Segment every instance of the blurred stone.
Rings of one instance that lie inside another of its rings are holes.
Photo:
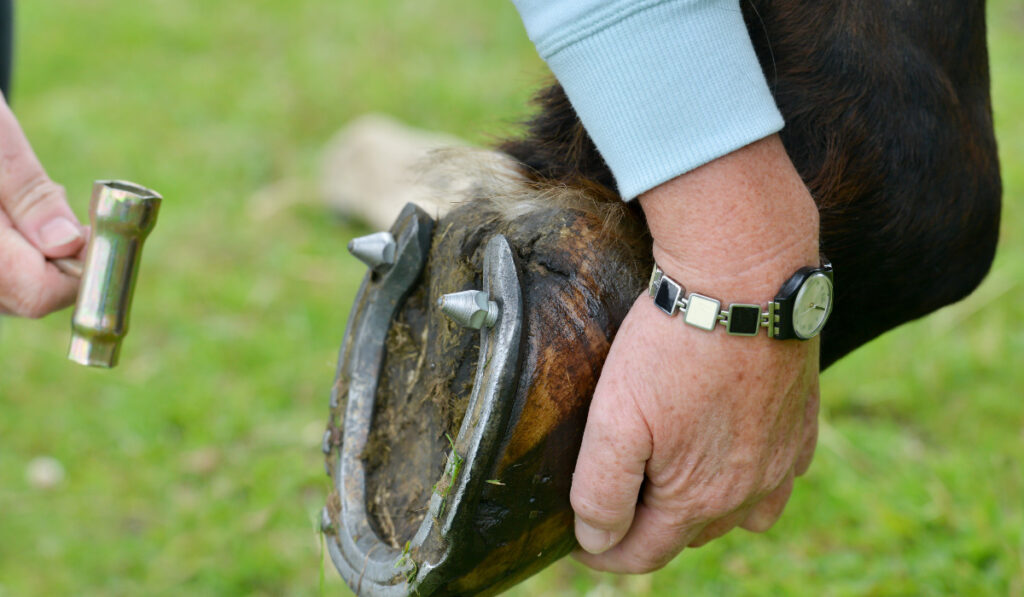
[[[198,475],[208,475],[217,469],[221,460],[221,453],[215,448],[207,447],[189,451],[182,455],[181,460],[182,467],[185,472]]]
[[[388,229],[406,203],[413,202],[435,217],[445,214],[453,203],[465,198],[467,192],[480,182],[464,171],[443,167],[446,153],[468,150],[496,164],[504,164],[508,158],[497,152],[473,149],[464,141],[454,136],[409,127],[388,116],[377,114],[368,114],[356,118],[335,135],[326,148],[322,166],[321,191],[329,205],[340,213],[364,220],[374,228],[384,230]]]
[[[29,485],[35,489],[48,490],[53,489],[60,485],[65,479],[65,470],[61,462],[54,458],[49,456],[39,456],[31,460],[26,467],[26,479]]]

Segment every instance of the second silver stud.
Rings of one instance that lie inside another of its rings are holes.
[[[442,312],[446,314],[461,326],[476,329],[484,327],[492,327],[500,315],[500,309],[496,302],[490,300],[487,293],[479,290],[470,290],[460,292],[445,294],[438,299],[438,305]]]

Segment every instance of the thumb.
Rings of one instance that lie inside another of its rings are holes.
[[[621,382],[614,346],[599,381],[589,412],[571,489],[570,500],[576,515],[575,530],[577,539],[583,549],[594,554],[602,553],[620,542],[632,524],[641,485],[644,479],[646,462],[651,456],[652,441],[649,429],[631,396]]]
[[[13,114],[5,102],[0,101],[0,205],[21,235],[47,257],[56,258],[72,256],[78,252],[84,243],[84,231],[67,203],[63,187],[51,181],[40,164]]]

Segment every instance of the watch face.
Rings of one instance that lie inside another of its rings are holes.
[[[824,274],[819,272],[808,277],[801,286],[794,300],[792,318],[794,332],[800,339],[810,339],[820,332],[827,320],[832,308],[833,296],[833,289],[831,280]]]

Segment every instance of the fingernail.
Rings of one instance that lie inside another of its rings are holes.
[[[40,230],[40,241],[43,249],[52,249],[66,245],[82,237],[81,232],[78,227],[66,218],[61,217],[50,221],[43,226]]]
[[[592,554],[599,554],[608,550],[612,545],[613,538],[610,531],[603,530],[592,527],[577,516],[575,519],[575,531],[576,537],[581,547],[586,551]]]

